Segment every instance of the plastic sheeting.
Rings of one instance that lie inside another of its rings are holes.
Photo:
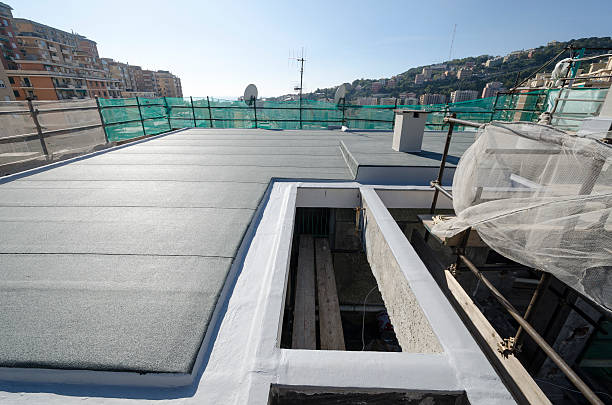
[[[551,127],[530,123],[512,123],[492,122],[479,131],[476,142],[463,155],[456,169],[453,182],[453,202],[456,218],[436,224],[432,230],[435,234],[450,236],[472,227],[490,247],[516,262],[548,272],[608,310],[612,310],[612,147],[593,139],[577,137]]]

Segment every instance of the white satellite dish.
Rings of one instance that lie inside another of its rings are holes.
[[[257,99],[258,93],[257,87],[253,84],[249,84],[246,88],[244,92],[244,102],[248,105],[252,105],[255,100]]]
[[[347,89],[347,88],[346,84],[341,84],[337,89],[335,93],[334,99],[334,103],[338,105],[341,101],[345,100]]]

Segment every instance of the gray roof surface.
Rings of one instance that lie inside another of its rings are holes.
[[[229,269],[246,230],[271,178],[353,179],[340,150],[340,140],[351,141],[385,139],[390,146],[391,134],[359,134],[334,131],[282,131],[223,129],[189,129],[109,151],[5,182],[0,181],[0,301],[0,366],[9,366],[169,372],[190,372]],[[417,155],[405,159],[393,152],[390,157],[363,156],[369,162],[382,164],[399,159],[406,165],[416,164]]]

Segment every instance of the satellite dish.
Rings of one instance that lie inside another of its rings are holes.
[[[255,100],[257,99],[258,93],[257,87],[253,84],[249,84],[246,88],[244,92],[244,100],[247,105],[252,105]]]
[[[347,88],[346,84],[341,84],[337,89],[335,93],[334,100],[334,104],[339,104],[341,100],[345,100]]]

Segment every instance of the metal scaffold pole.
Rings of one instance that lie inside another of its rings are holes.
[[[136,96],[136,100],[139,114],[140,119],[143,132],[143,136],[146,136],[146,132],[144,124],[144,121],[141,109],[141,107],[138,96]]]
[[[43,131],[38,119],[38,111],[33,107],[32,99],[28,97],[27,100],[29,111],[36,128],[41,145],[44,154],[47,156],[49,155],[47,147],[44,138]]]
[[[209,120],[211,128],[213,128],[214,127],[213,122],[212,111],[211,109],[209,97],[207,95],[207,103],[209,115]]]
[[[197,124],[195,110],[193,102],[193,99],[191,95],[190,97],[190,102],[192,113],[193,120],[194,126],[195,127],[197,127]]]
[[[97,96],[95,97],[96,101],[97,109],[99,114],[102,127],[105,138],[105,143],[108,143],[109,141],[105,123],[104,118],[102,113],[102,109],[99,101],[99,97]]]
[[[164,101],[166,112],[167,119],[169,127],[169,130],[172,130],[172,128],[170,120],[170,110],[169,106],[167,102],[167,98],[168,97],[164,96]]]

